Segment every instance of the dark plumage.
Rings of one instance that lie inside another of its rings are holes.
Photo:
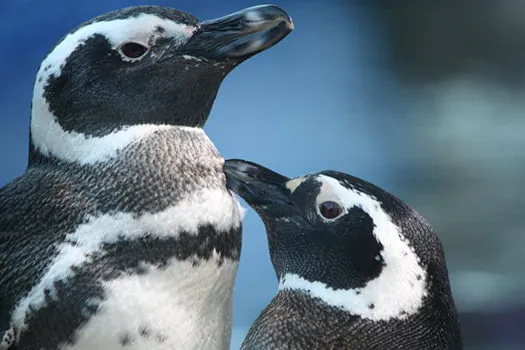
[[[113,349],[132,345],[139,349],[208,348],[228,348],[231,329],[232,290],[241,248],[241,214],[236,201],[227,190],[222,158],[201,127],[205,124],[221,82],[232,69],[246,59],[278,42],[292,30],[291,21],[284,11],[274,6],[250,8],[213,21],[200,22],[193,16],[174,9],[147,6],[119,10],[88,21],[63,38],[42,62],[35,84],[32,109],[29,165],[25,173],[0,190],[0,349]]]
[[[266,227],[271,258],[279,283],[279,291],[253,324],[243,344],[242,349],[414,349],[461,349],[462,345],[456,309],[451,293],[443,249],[436,234],[422,217],[399,199],[378,187],[361,179],[335,171],[325,171],[291,179],[253,163],[237,160],[228,160],[225,165],[228,186],[246,200],[260,215]]]

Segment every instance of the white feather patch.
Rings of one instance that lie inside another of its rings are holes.
[[[167,129],[171,127],[166,125],[139,125],[127,127],[123,129],[101,137],[89,137],[81,133],[75,132],[68,132],[63,129],[52,114],[48,113],[42,113],[37,116],[33,116],[31,123],[31,134],[33,143],[43,155],[52,155],[62,160],[83,164],[93,164],[107,161],[115,157],[119,151],[127,146],[153,134],[154,132]]]
[[[67,35],[49,54],[42,63],[37,77],[54,74],[56,76],[60,75],[61,66],[65,63],[67,59],[75,50],[80,45],[95,34],[105,35],[114,49],[122,44],[130,41],[148,44],[151,38],[156,35],[160,35],[156,30],[157,27],[162,27],[166,31],[161,35],[164,37],[172,37],[181,44],[187,41],[193,34],[196,29],[195,27],[179,23],[150,14],[143,13],[137,16],[123,19],[115,19],[96,22],[83,26]]]
[[[290,191],[292,193],[305,181],[307,180],[307,177],[299,177],[288,181],[285,185]]]
[[[186,60],[200,62],[202,61],[202,59],[197,57],[185,54],[186,55],[182,55],[182,58]]]
[[[279,284],[279,290],[291,289],[304,291],[314,298],[318,298],[330,305],[340,308],[360,317],[374,321],[396,319],[403,319],[417,312],[422,305],[427,292],[426,285],[427,281],[425,269],[421,266],[420,261],[413,249],[407,242],[399,229],[381,207],[380,203],[376,199],[356,190],[344,187],[336,180],[327,176],[321,175],[317,177],[322,184],[321,191],[317,199],[319,203],[325,200],[334,200],[334,195],[346,208],[359,207],[373,219],[375,225],[373,233],[377,240],[382,244],[384,249],[381,253],[385,265],[378,277],[368,282],[363,288],[346,290],[340,289],[334,289],[319,281],[308,281],[295,274],[287,274],[281,277]]]
[[[0,339],[1,340],[0,345],[0,350],[5,350],[9,349],[14,342],[15,340],[15,331],[13,327],[11,327],[11,328],[4,332],[3,336]]]
[[[58,254],[38,284],[17,305],[12,315],[12,325],[19,330],[24,330],[25,317],[30,307],[37,310],[45,305],[45,289],[50,290],[50,296],[54,298],[53,287],[55,282],[66,279],[72,275],[71,267],[79,266],[89,261],[90,255],[97,251],[105,243],[115,243],[119,238],[132,239],[140,237],[147,233],[159,237],[176,237],[182,231],[197,234],[198,226],[208,224],[212,225],[218,230],[226,231],[233,227],[240,227],[241,216],[238,201],[234,200],[230,194],[223,189],[208,189],[193,194],[161,212],[152,214],[148,212],[138,217],[129,213],[106,214],[101,216],[88,218],[87,222],[81,225],[73,232],[67,235],[66,242],[60,245]]]
[[[109,297],[101,304],[97,314],[90,319],[88,323],[77,332],[77,343],[72,346],[65,346],[60,349],[67,350],[116,349],[167,349],[228,349],[229,345],[232,320],[232,307],[233,285],[238,263],[226,260],[219,268],[216,263],[219,256],[215,256],[208,261],[203,261],[197,266],[192,266],[191,262],[183,262],[173,261],[168,268],[162,270],[152,269],[145,274],[128,276],[107,282],[104,286]],[[121,345],[121,339],[126,336],[128,341],[126,346]],[[140,329],[149,330],[147,335],[140,335]]]

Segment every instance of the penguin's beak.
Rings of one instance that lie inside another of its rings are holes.
[[[290,195],[291,193],[286,184],[290,179],[264,167],[254,163],[242,160],[232,159],[225,162],[224,168],[227,180],[227,187],[245,200],[247,204],[253,207],[257,210],[263,208],[267,211],[269,207],[284,206],[293,206]]]
[[[279,7],[272,5],[263,5],[249,8],[214,20],[202,22],[200,28],[192,37],[186,45],[193,55],[213,59],[235,59],[241,61],[250,57],[274,45],[280,41],[292,31],[294,27],[293,22],[286,12]]]

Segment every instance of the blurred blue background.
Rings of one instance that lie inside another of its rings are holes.
[[[359,2],[347,0],[273,1],[285,8],[293,18],[296,30],[276,47],[245,62],[225,79],[205,129],[225,157],[250,159],[290,176],[326,169],[345,171],[375,183],[399,196],[423,214],[439,231],[446,251],[453,289],[459,310],[467,349],[525,349],[525,217],[523,212],[525,207],[525,99],[525,2],[503,0],[496,2],[456,1],[454,5],[440,2],[399,0],[394,2],[378,1]],[[0,41],[4,49],[0,58],[0,107],[0,187],[22,173],[26,166],[30,109],[33,81],[40,62],[56,41],[83,21],[116,8],[146,3],[142,1],[108,0],[73,1],[1,0],[0,5]],[[236,286],[233,348],[238,348],[247,329],[276,291],[277,282],[269,258],[263,224],[252,210],[247,210],[242,258]],[[171,6],[190,12],[202,19],[215,18],[261,2],[250,0],[179,0],[175,1],[151,1],[147,3]]]

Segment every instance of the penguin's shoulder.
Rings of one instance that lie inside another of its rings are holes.
[[[459,328],[456,322],[446,323],[440,316],[437,321],[433,314],[426,313],[414,315],[405,321],[376,321],[366,320],[333,306],[327,305],[319,299],[309,297],[304,293],[297,291],[280,291],[271,302],[261,313],[250,329],[241,349],[246,350],[273,348],[304,349],[337,349],[341,348],[360,349],[364,348],[383,349],[389,348],[396,349],[420,348],[437,350],[446,349],[461,349]],[[431,322],[436,322],[436,332],[421,333],[420,329]],[[413,328],[414,323],[419,326]]]
[[[0,286],[0,334],[9,327],[11,313],[18,298],[29,291],[53,257],[53,247],[60,239],[57,235],[56,227],[67,225],[69,221],[74,219],[74,212],[68,211],[68,207],[73,207],[69,204],[73,186],[67,182],[59,170],[44,166],[29,168],[25,173],[0,189]]]
[[[20,235],[23,233],[31,235],[44,233],[48,230],[38,230],[38,225],[45,222],[47,227],[54,222],[60,222],[62,218],[56,216],[65,215],[64,210],[73,204],[75,193],[78,188],[78,184],[74,178],[69,176],[66,170],[58,167],[43,165],[28,168],[26,172],[0,189],[0,230],[2,234],[2,241],[10,239],[21,239]],[[71,212],[66,215],[71,217]]]

